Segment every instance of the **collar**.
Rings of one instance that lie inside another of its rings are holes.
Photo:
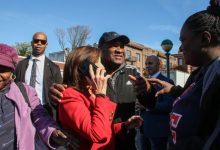
[[[36,56],[31,55],[30,60],[34,61],[32,60],[35,59],[36,59],[41,62],[44,62],[45,58],[45,54],[42,55],[38,57],[34,57]]]
[[[0,96],[2,96],[2,95],[7,93],[9,91],[11,82],[10,80],[9,83],[1,90],[0,91]]]
[[[152,75],[149,75],[149,78],[157,78],[161,72],[159,70],[158,72]]]
[[[118,70],[122,70],[122,68],[124,68],[126,64],[124,63],[122,64],[121,65],[115,72],[120,71]]]
[[[119,72],[124,72],[123,67],[124,69],[126,64],[124,63],[122,64],[121,64],[119,68],[112,73],[112,77],[113,76],[118,72],[121,71]]]
[[[199,70],[196,74],[194,78],[194,81],[198,81],[199,79],[205,75],[209,67],[210,66],[218,59],[214,59],[214,60],[209,61],[209,63],[203,66],[198,68]],[[214,71],[213,69],[213,73],[214,75]]]

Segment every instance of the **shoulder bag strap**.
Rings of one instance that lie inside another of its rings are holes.
[[[31,107],[27,93],[25,88],[22,82],[15,82],[18,87],[20,90],[24,98],[26,103],[27,103],[30,108],[31,108]]]

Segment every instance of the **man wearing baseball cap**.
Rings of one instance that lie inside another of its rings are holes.
[[[112,78],[109,79],[108,82],[107,94],[110,98],[113,101],[117,103],[117,108],[114,117],[114,122],[116,123],[125,121],[133,115],[135,114],[136,95],[133,91],[133,87],[132,84],[129,79],[128,76],[129,75],[139,76],[140,73],[136,67],[131,65],[125,64],[125,45],[129,43],[130,41],[128,37],[124,35],[119,35],[118,33],[114,32],[104,32],[99,41],[99,47],[102,51],[102,62],[105,67],[107,74],[112,74]],[[129,150],[134,150],[136,149],[135,144],[135,134],[136,134],[135,130],[130,130],[132,131],[127,132],[125,138],[121,139],[116,137],[116,150],[120,150],[124,149]]]

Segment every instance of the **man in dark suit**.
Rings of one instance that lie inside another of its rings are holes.
[[[169,114],[172,108],[172,105],[173,99],[169,94],[165,94],[158,97],[153,107],[149,106],[145,106],[147,108],[141,111],[141,115],[144,120],[144,122],[141,128],[140,129],[142,135],[141,137],[141,141],[142,149],[145,150],[146,148],[146,142],[150,141],[151,149],[152,150],[166,150],[167,148],[168,136],[170,135],[169,124]],[[157,78],[161,80],[166,81],[172,84],[174,84],[174,82],[161,74],[159,70],[160,62],[159,58],[156,56],[152,55],[147,57],[145,62],[147,73],[148,71],[149,78]],[[157,91],[161,89],[161,87],[154,85],[153,86],[156,91]],[[145,99],[146,102],[150,99]]]
[[[49,101],[48,94],[49,87],[54,83],[61,83],[62,79],[59,67],[45,56],[44,52],[48,44],[46,34],[42,32],[38,32],[33,35],[33,36],[31,44],[32,44],[32,55],[27,57],[27,58],[19,62],[15,71],[16,79],[14,80],[18,81],[16,82],[21,81],[32,86],[36,89],[38,96],[41,100],[41,104],[44,106],[54,119],[56,119],[56,104],[53,104],[52,101]]]

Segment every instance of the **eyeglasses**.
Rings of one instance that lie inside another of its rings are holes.
[[[33,39],[33,41],[35,44],[39,44],[37,43],[41,42],[41,44],[45,45],[47,42],[47,40],[37,39]]]

